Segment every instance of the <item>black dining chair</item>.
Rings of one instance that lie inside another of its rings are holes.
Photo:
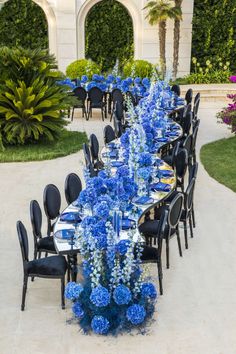
[[[171,88],[172,93],[173,92],[178,96],[182,95],[181,94],[180,86],[178,84],[174,84]]]
[[[114,115],[118,121],[120,121],[123,125],[124,123],[124,110],[123,103],[118,101],[117,101],[114,108]]]
[[[180,149],[180,150],[176,155],[174,161],[174,167],[176,171],[177,183],[177,188],[180,187],[182,192],[184,192],[184,180],[188,166],[188,154],[186,149]]]
[[[192,179],[195,179],[196,182],[198,170],[198,164],[197,162],[195,163],[191,166],[191,168],[189,172],[189,176],[188,183],[190,183]],[[193,226],[195,229],[196,225],[195,212],[194,205],[194,201],[193,199],[191,214],[192,212],[192,218]]]
[[[179,223],[181,215],[183,202],[183,194],[179,192],[174,197],[172,201],[161,210],[161,214],[166,210],[168,210],[167,226],[166,226],[163,237],[166,241],[166,265],[169,269],[169,242],[171,237],[177,236],[177,240],[179,253],[182,258],[182,253],[181,242],[179,232]],[[156,239],[156,233],[160,221],[159,217],[158,219],[145,221],[144,223],[139,226],[139,232],[145,236],[146,242],[150,242]]]
[[[104,122],[104,117],[107,118],[107,112],[106,103],[104,99],[104,94],[102,90],[101,90],[97,87],[92,87],[88,92],[88,101],[87,99],[88,105],[88,117],[92,117],[92,110],[95,109],[101,109],[102,119]]]
[[[53,221],[60,215],[61,201],[61,197],[60,192],[57,187],[53,184],[49,184],[45,187],[43,195],[43,200],[45,213],[47,217],[48,226],[47,231],[47,235],[50,236],[53,230],[54,225]]]
[[[184,226],[185,246],[186,249],[188,249],[188,237],[187,226],[187,222],[189,222],[191,237],[193,237],[193,231],[192,212],[193,204],[194,192],[195,182],[195,178],[193,178],[189,184],[185,192],[184,193],[184,198],[183,209],[181,213],[180,222],[182,222]]]
[[[24,225],[21,221],[17,221],[17,232],[21,250],[23,265],[23,271],[24,275],[23,282],[23,288],[22,295],[21,310],[24,311],[25,307],[25,302],[28,280],[29,277],[36,277],[56,279],[61,279],[61,306],[63,310],[65,307],[64,293],[65,285],[65,276],[67,269],[67,263],[64,257],[60,255],[51,256],[45,258],[35,259],[31,261],[29,259],[29,252],[28,237],[27,232]]]
[[[196,121],[198,118],[198,113],[200,102],[200,93],[197,93],[197,94],[194,99],[193,112],[193,121]]]
[[[193,90],[190,88],[189,88],[186,93],[185,96],[185,100],[187,104],[187,105],[192,103],[193,95]]]
[[[121,90],[117,88],[111,92],[111,100],[112,106],[111,111],[110,122],[111,122],[113,117],[114,111],[116,107],[116,104],[119,103],[122,107],[123,109],[124,103],[124,96]]]
[[[72,110],[71,121],[73,121],[74,115],[74,110],[77,109],[81,108],[82,110],[82,117],[86,116],[86,120],[88,120],[88,116],[85,102],[86,104],[87,93],[85,89],[81,87],[76,87],[73,91],[73,95],[76,97],[78,102],[72,107]]]
[[[158,273],[159,287],[159,291],[160,295],[163,295],[163,284],[162,279],[163,281],[162,260],[162,245],[165,231],[167,227],[168,212],[167,208],[162,214],[158,223],[156,227],[154,238],[155,238],[154,244],[158,246],[154,248],[148,239],[143,247],[143,249],[141,257],[141,261],[144,263],[156,263],[157,265]]]
[[[92,159],[92,163],[94,167],[95,170],[100,170],[104,168],[104,164],[103,163],[99,158],[99,143],[96,135],[95,134],[91,134],[89,139],[90,145],[90,150]]]
[[[183,135],[185,138],[188,134],[189,135],[192,125],[192,117],[191,104],[189,104],[185,109],[182,117],[180,121],[180,125],[182,126],[183,131]]]
[[[78,198],[80,193],[82,189],[82,183],[80,178],[77,174],[73,173],[71,173],[67,175],[64,188],[66,201],[67,201],[68,205],[72,203]]]
[[[122,125],[121,121],[117,119],[116,115],[114,115],[114,129],[116,137],[116,138],[120,138],[122,134],[123,130],[122,132]]]
[[[116,136],[113,128],[109,125],[107,125],[106,127],[105,125],[104,132],[104,141],[105,145],[116,139]]]
[[[85,162],[86,167],[87,167],[91,164],[92,164],[91,154],[89,146],[87,143],[83,143],[83,150]]]
[[[192,147],[193,149],[193,136],[194,135],[190,134],[182,141],[181,148],[186,149],[188,156],[188,166],[189,170],[192,164],[192,160],[193,152]]]
[[[169,154],[166,155],[161,157],[163,161],[167,163],[169,166],[174,167],[174,162],[177,155],[180,149],[180,141],[177,141],[173,147]]]
[[[34,238],[34,259],[41,258],[41,255],[44,251],[46,257],[48,253],[56,254],[57,253],[55,248],[54,241],[52,236],[46,236],[42,237],[42,212],[39,203],[35,200],[31,200],[30,205],[30,216],[32,227],[33,234]]]
[[[196,163],[196,145],[198,133],[199,129],[200,121],[199,118],[195,123],[193,127],[192,144],[192,162],[195,163]]]

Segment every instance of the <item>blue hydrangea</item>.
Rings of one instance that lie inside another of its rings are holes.
[[[157,296],[157,292],[155,286],[151,283],[143,283],[141,288],[141,292],[142,296],[152,298],[150,299],[155,299]]]
[[[91,327],[94,333],[102,335],[104,335],[108,333],[110,325],[108,320],[105,317],[101,316],[94,316],[91,322]]]
[[[150,168],[145,167],[141,167],[143,168],[138,169],[137,173],[138,177],[142,178],[142,179],[147,181],[150,178],[151,172]]]
[[[129,321],[134,325],[138,325],[142,323],[144,321],[146,314],[145,308],[141,305],[136,304],[129,307],[126,312],[126,316],[128,320]]]
[[[109,191],[114,192],[117,188],[118,180],[119,182],[118,178],[108,178],[106,181],[106,185]]]
[[[98,222],[98,218],[94,216],[89,216],[85,217],[81,223],[81,226],[86,229],[88,227],[92,225],[92,226],[96,224]]]
[[[66,285],[65,292],[65,297],[70,300],[74,300],[78,298],[83,290],[83,288],[81,284],[78,284],[74,282],[70,282]]]
[[[104,201],[101,202],[96,204],[93,209],[94,215],[98,217],[103,219],[107,219],[109,216],[109,211],[110,211],[108,206],[106,202]]]
[[[116,246],[116,250],[121,254],[119,255],[125,255],[127,252],[128,248],[129,248],[131,243],[130,240],[121,240],[121,242],[120,240]]]
[[[129,170],[128,166],[124,166],[126,165],[119,167],[116,172],[117,177],[120,177],[129,176]]]
[[[75,316],[79,318],[82,318],[84,316],[84,312],[82,308],[80,303],[79,302],[75,302],[73,306],[72,305],[72,310]]]
[[[106,179],[108,176],[106,171],[105,170],[101,170],[100,172],[99,170],[98,177],[99,177],[103,179]]]
[[[81,82],[84,83],[86,83],[88,81],[88,77],[85,75],[84,74],[81,78]]]
[[[119,287],[118,285],[114,291],[113,296],[113,297],[116,304],[121,305],[127,305],[131,300],[131,292],[128,287],[127,287],[124,285],[119,285]]]
[[[95,192],[96,190],[97,195],[105,194],[107,189],[102,178],[100,177],[94,177],[90,179],[89,180],[87,184],[87,188],[94,188]]]
[[[99,196],[97,200],[98,202],[102,202],[102,201],[106,202],[108,206],[110,209],[112,208],[114,204],[114,200],[113,199],[112,200],[110,196],[105,194],[106,195],[103,195]]]
[[[96,248],[102,250],[102,249],[106,249],[107,245],[107,238],[106,234],[101,232],[95,227],[93,230],[93,236],[95,240],[95,242]]]
[[[134,83],[137,85],[141,83],[141,81],[140,77],[137,77],[134,79]]]
[[[110,294],[108,290],[104,287],[99,285],[99,286],[93,289],[90,296],[90,299],[93,304],[98,307],[103,307],[107,306],[110,302]]]
[[[148,153],[143,152],[143,153],[140,154],[139,161],[139,165],[143,167],[147,167],[151,165],[152,163],[152,158],[150,154]]]
[[[93,205],[96,201],[97,196],[96,191],[94,188],[90,187],[91,188],[87,188],[81,191],[78,199],[80,204],[84,205],[88,203],[88,204]]]
[[[144,86],[148,88],[150,86],[150,82],[149,78],[143,78],[142,83]]]

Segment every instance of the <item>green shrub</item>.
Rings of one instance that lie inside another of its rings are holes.
[[[46,17],[44,12],[41,7],[37,5],[34,1],[30,0],[10,0],[4,3],[0,11],[0,46],[7,46],[12,47],[21,46],[25,48],[48,48],[48,26]]]
[[[123,73],[125,77],[130,77],[128,76],[134,77],[138,77],[142,78],[146,77],[151,78],[151,77],[153,73],[154,66],[150,62],[143,60],[134,60],[127,62],[125,66],[124,65]]]
[[[117,59],[118,59],[122,69],[126,61],[132,59],[134,54],[133,35],[133,26],[132,19],[126,7],[122,5],[119,1],[113,0],[105,0],[99,2],[90,10],[86,19],[85,28],[85,38],[86,42],[85,49],[86,58],[89,58],[101,65],[101,70],[106,71],[114,67]]]
[[[231,72],[229,68],[230,63],[228,62],[224,64],[220,60],[213,62],[209,60],[206,61],[205,66],[201,66],[197,59],[195,58],[192,59],[194,71],[189,75],[183,78],[180,78],[175,81],[175,83],[182,84],[199,84],[224,83],[228,83]]]
[[[94,74],[99,74],[101,70],[100,66],[94,62],[90,60],[85,59],[81,59],[73,62],[67,67],[66,71],[66,75],[70,78],[72,79],[79,78],[83,75],[87,75],[90,80]]]
[[[46,51],[35,50],[31,51],[20,48],[14,49],[2,48],[0,51],[0,68],[2,71],[2,76],[0,82],[0,141],[6,144],[23,144],[38,140],[42,138],[52,141],[58,138],[61,131],[67,123],[63,118],[63,111],[69,108],[70,104],[70,99],[67,93],[67,87],[58,85],[57,82],[61,77],[60,73],[54,69],[56,66],[54,57],[47,54]]]
[[[194,3],[193,29],[192,50],[192,55],[197,58],[202,66],[207,60],[221,56],[223,62],[230,61],[230,68],[233,72],[236,68],[236,53],[235,49],[236,41],[236,11],[235,0],[226,0],[222,1],[216,0],[195,0]]]

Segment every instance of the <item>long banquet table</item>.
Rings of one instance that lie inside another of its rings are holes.
[[[136,211],[135,215],[130,215],[136,223],[135,232],[134,234],[135,242],[144,241],[138,231],[138,226],[142,218],[148,211],[157,206],[161,203],[172,193],[175,188],[176,184],[176,178],[175,171],[168,165],[163,161],[155,154],[156,161],[158,161],[157,170],[168,170],[173,171],[173,178],[162,178],[161,181],[163,183],[168,183],[172,188],[167,192],[162,191],[158,192],[151,192],[150,197],[153,201],[151,203],[142,205],[136,205]],[[77,242],[76,237],[72,240],[69,240],[56,237],[63,230],[69,230],[74,229],[75,231],[76,225],[74,224],[65,222],[60,220],[60,215],[55,223],[54,230],[54,242],[57,253],[63,255],[67,255],[70,257],[72,270],[72,279],[76,280],[76,256],[80,251],[79,246]],[[178,135],[174,137],[170,137],[167,144],[170,144],[179,139],[183,135],[182,129],[177,123],[173,123],[175,126],[177,132],[178,130]],[[63,210],[62,214],[70,212],[78,213],[80,210],[78,206],[74,203],[72,203]],[[107,160],[106,155],[108,151],[108,147],[103,147],[101,154],[101,158],[106,166]],[[128,234],[128,230],[120,230],[120,239],[126,239]],[[121,148],[119,139],[113,142],[116,144],[118,148]],[[116,172],[116,168],[112,166],[111,171],[112,176]],[[167,143],[163,142],[162,146],[166,145]]]

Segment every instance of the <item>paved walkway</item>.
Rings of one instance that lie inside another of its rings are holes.
[[[73,171],[82,176],[82,152],[64,158],[43,162],[0,164],[1,183],[0,188],[1,203],[0,208],[0,236],[1,240],[0,269],[0,354],[112,354],[156,353],[161,354],[236,354],[236,258],[235,254],[236,246],[235,228],[236,222],[236,194],[210,178],[202,166],[200,167],[195,198],[197,225],[194,239],[189,240],[189,250],[185,250],[182,259],[178,256],[176,241],[172,240],[170,245],[171,253],[171,268],[164,271],[164,295],[159,300],[157,306],[156,321],[152,324],[149,335],[144,336],[123,335],[117,338],[104,338],[93,335],[84,336],[76,325],[69,325],[65,322],[72,316],[69,303],[65,311],[61,311],[59,280],[36,279],[34,283],[29,282],[25,312],[20,311],[22,283],[22,263],[15,225],[19,218],[28,226],[30,243],[30,254],[32,255],[33,247],[29,216],[29,201],[36,198],[42,205],[42,193],[46,184],[55,183],[60,189],[63,195],[63,186],[66,175]],[[208,109],[203,106],[200,111],[201,124],[198,143],[198,147],[207,142],[229,135],[229,131],[224,126],[216,124],[215,113],[221,107]],[[103,123],[94,117],[89,123],[76,118],[71,129],[85,130],[89,133],[94,132],[102,139]],[[156,266],[150,266],[152,273],[156,277]],[[63,196],[63,206],[65,201]]]

